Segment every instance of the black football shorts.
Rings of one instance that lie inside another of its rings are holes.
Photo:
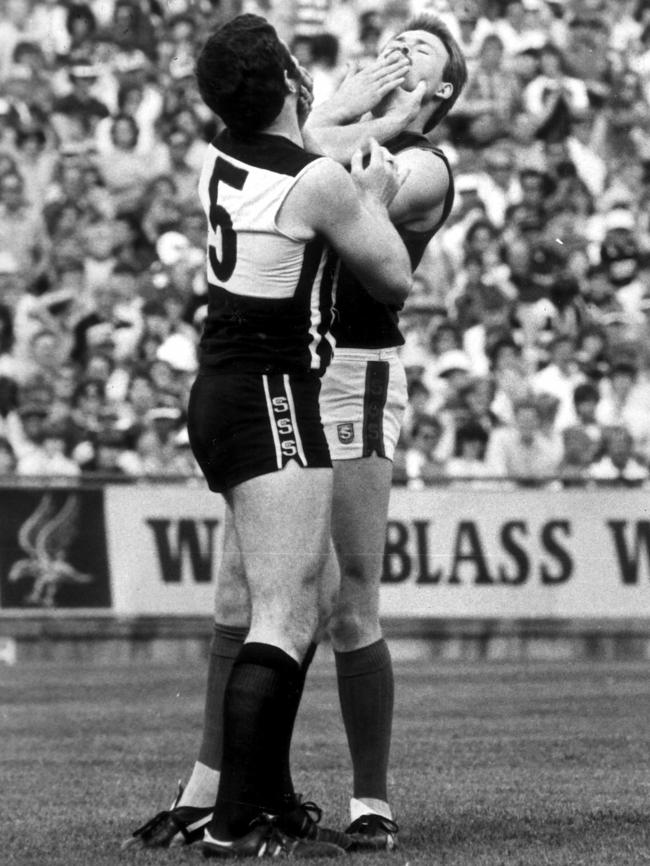
[[[292,459],[302,467],[328,468],[332,465],[319,411],[320,380],[317,376],[285,374],[263,374],[210,370],[200,372],[191,389],[188,410],[188,429],[190,445],[211,490],[222,493],[249,479],[283,469]]]

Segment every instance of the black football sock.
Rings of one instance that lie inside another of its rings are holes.
[[[308,670],[314,657],[317,647],[317,643],[311,643],[302,662],[301,669],[301,677],[299,688],[295,693],[293,702],[287,708],[287,730],[289,741],[285,749],[286,759],[283,767],[282,782],[283,791],[287,804],[291,805],[293,800],[294,790],[290,767],[290,750],[291,740]]]
[[[234,664],[225,693],[223,752],[219,789],[210,833],[216,838],[225,840],[238,838],[248,832],[250,822],[262,812],[277,814],[284,809],[282,781],[290,740],[291,713],[286,710],[294,705],[296,693],[300,692],[302,676],[300,665],[284,651],[272,645],[251,642],[244,644]]]
[[[230,626],[214,622],[214,630],[210,648],[204,714],[203,730],[198,759],[202,763],[215,770],[220,770],[223,744],[223,719],[225,690],[234,663],[243,645],[249,627]]]
[[[387,801],[387,776],[391,737],[394,696],[394,682],[391,658],[385,639],[380,640],[368,646],[349,652],[336,652],[335,656],[340,704],[348,741],[353,767],[353,794],[355,798],[371,798]]]

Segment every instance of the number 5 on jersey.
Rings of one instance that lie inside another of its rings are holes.
[[[232,218],[226,209],[218,203],[219,182],[222,182],[238,190],[242,189],[247,178],[248,172],[233,165],[219,156],[216,161],[209,185],[210,210],[209,215],[210,226],[216,240],[220,233],[221,249],[220,258],[217,252],[217,246],[213,243],[209,243],[208,250],[208,256],[211,267],[215,275],[220,282],[225,282],[229,280],[235,269],[237,258],[237,236],[232,223]]]

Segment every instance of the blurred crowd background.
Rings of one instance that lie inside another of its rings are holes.
[[[451,115],[430,137],[449,155],[456,181],[456,205],[445,227],[433,240],[417,273],[417,287],[402,315],[410,402],[395,465],[395,482],[418,488],[430,482],[488,484],[495,478],[526,484],[646,483],[650,461],[650,0],[87,0],[4,0],[0,29],[0,476],[81,478],[198,477],[185,431],[185,409],[206,300],[204,265],[205,222],[195,190],[203,152],[219,125],[198,99],[192,73],[197,47],[211,27],[244,10],[268,16],[313,76],[317,101],[327,98],[352,64],[370,63],[384,43],[411,15],[426,11],[443,16],[465,51],[470,69],[467,88]]]

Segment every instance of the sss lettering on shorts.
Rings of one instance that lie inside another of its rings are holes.
[[[367,363],[364,397],[363,440],[363,456],[369,456],[374,453],[381,457],[385,456],[383,429],[383,416],[387,398],[389,378],[389,364],[384,361],[371,361]]]
[[[268,376],[263,376],[264,388],[269,414],[269,418],[278,469],[283,468],[289,460],[296,459],[301,465],[306,466],[307,462],[301,441],[290,382],[288,375],[280,375]]]

